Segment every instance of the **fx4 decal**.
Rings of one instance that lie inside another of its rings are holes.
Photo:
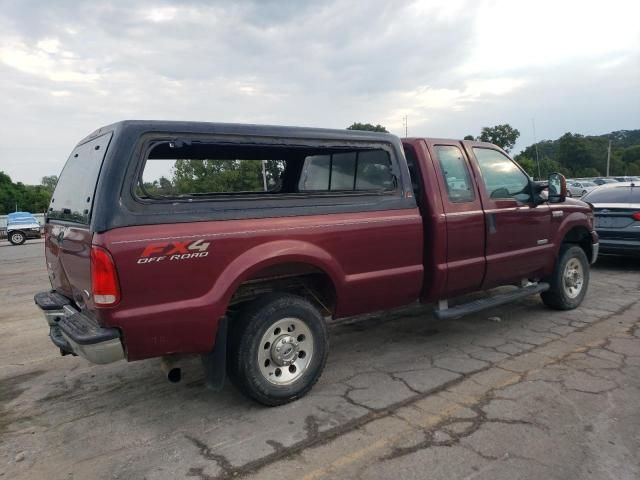
[[[196,258],[200,258],[208,256],[208,250],[210,243],[203,240],[195,240],[197,241],[173,242],[169,242],[150,244],[146,246],[137,261],[138,264],[155,263],[165,261],[176,261]]]

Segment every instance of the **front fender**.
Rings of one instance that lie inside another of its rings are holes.
[[[597,236],[593,230],[592,225],[586,212],[580,210],[578,211],[573,211],[563,216],[561,221],[555,229],[555,232],[553,236],[553,241],[555,249],[554,263],[559,253],[561,246],[572,230],[577,229],[583,229],[585,233],[589,236],[590,245],[592,250],[591,254],[593,257],[593,240],[595,235],[596,241],[597,243]],[[553,264],[549,267],[553,270]]]

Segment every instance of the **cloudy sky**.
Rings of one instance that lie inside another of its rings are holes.
[[[123,119],[171,119],[279,124],[343,128],[356,121],[384,124],[391,132],[404,136],[403,117],[408,116],[409,135],[456,137],[479,133],[481,127],[508,122],[523,133],[516,150],[533,142],[532,121],[535,117],[537,139],[555,138],[568,131],[593,134],[640,127],[640,3],[636,0],[579,1],[557,0],[504,0],[348,1],[316,0],[308,2],[279,0],[223,2],[203,1],[98,1],[0,0],[0,168],[17,181],[37,184],[43,175],[58,174],[75,143],[99,126]]]

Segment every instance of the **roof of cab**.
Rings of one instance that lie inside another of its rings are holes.
[[[182,121],[148,120],[123,120],[97,129],[78,143],[82,144],[110,131],[117,132],[156,132],[218,134],[239,134],[271,137],[276,136],[299,138],[327,139],[376,140],[391,142],[398,142],[398,137],[389,133],[342,129],[333,129],[268,125],[229,123]]]

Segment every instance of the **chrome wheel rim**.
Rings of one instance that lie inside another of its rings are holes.
[[[582,290],[584,283],[584,271],[581,262],[576,258],[571,258],[567,263],[564,270],[563,281],[565,293],[569,298],[576,298]]]
[[[268,382],[277,385],[288,385],[299,379],[308,369],[314,352],[312,331],[301,319],[291,317],[282,319],[275,322],[268,328],[262,337],[258,349],[258,365],[261,373]]]
[[[14,233],[11,237],[15,243],[20,243],[22,242],[24,238],[22,234],[18,233]]]

